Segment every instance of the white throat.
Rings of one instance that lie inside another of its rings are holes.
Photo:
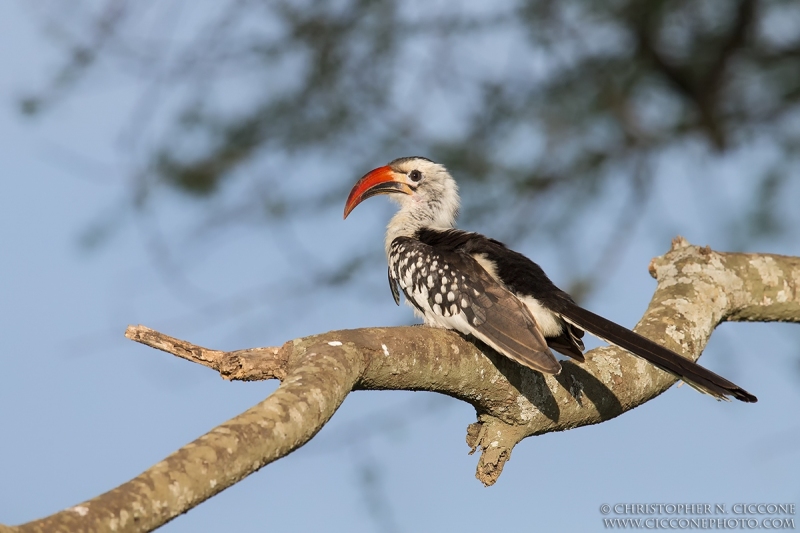
[[[388,258],[391,242],[398,237],[413,237],[418,230],[425,228],[445,230],[454,228],[460,204],[457,187],[453,179],[449,177],[435,186],[424,190],[420,189],[412,195],[394,198],[400,205],[400,209],[392,218],[388,224],[385,240],[385,248]]]

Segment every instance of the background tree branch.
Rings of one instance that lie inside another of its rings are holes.
[[[159,2],[154,14],[131,0],[105,0],[98,9],[65,9],[57,2],[39,13],[52,38],[64,49],[63,62],[49,79],[20,98],[20,109],[31,117],[45,115],[79,89],[79,83],[106,60],[147,83],[120,140],[134,162],[128,210],[150,217],[159,209],[157,199],[176,190],[191,197],[215,199],[199,218],[198,231],[210,232],[260,219],[269,224],[338,207],[351,181],[329,179],[299,195],[283,185],[285,178],[301,179],[310,169],[286,154],[303,153],[306,160],[321,159],[327,176],[358,176],[377,162],[415,152],[446,163],[463,187],[465,221],[493,225],[491,233],[515,245],[532,235],[556,241],[561,250],[581,246],[562,235],[584,221],[574,212],[589,212],[609,199],[597,191],[629,191],[636,196],[642,166],[653,167],[646,180],[655,181],[663,157],[692,145],[732,154],[763,138],[781,155],[748,178],[770,190],[784,191],[800,151],[800,141],[791,120],[800,103],[800,34],[790,2],[756,0],[720,1],[663,0],[658,2],[514,1],[476,13],[462,5],[408,10],[403,2],[354,0],[312,10],[285,0],[265,5],[230,0],[192,24],[181,25],[180,2]],[[352,253],[332,266],[308,274],[321,285],[352,285],[353,272],[380,259]],[[116,210],[88,227],[83,241],[89,248],[106,242],[125,225],[117,222],[126,210]],[[758,196],[752,202],[768,208],[754,226],[772,234],[780,234],[780,211]],[[583,293],[592,286],[590,269],[566,273]],[[720,217],[733,235],[748,238],[737,226],[739,218]],[[487,45],[511,39],[498,53],[482,54]],[[232,86],[244,91],[236,106],[229,105]],[[623,231],[608,236],[609,243],[626,240]],[[785,20],[785,28],[775,32],[770,20]],[[166,25],[153,30],[150,16]],[[547,208],[551,205],[570,205],[570,210]],[[254,174],[260,177],[254,186],[246,183]],[[419,54],[417,46],[438,52]],[[236,194],[222,194],[233,183]]]
[[[45,518],[14,527],[0,526],[0,533],[68,530],[150,532],[271,462],[292,452],[313,437],[324,426],[351,390],[425,390],[439,392],[473,404],[478,420],[467,429],[467,442],[473,451],[481,449],[476,477],[487,486],[495,483],[516,444],[525,437],[603,422],[654,398],[672,385],[675,378],[618,348],[606,347],[588,351],[586,364],[565,363],[561,375],[547,376],[525,369],[451,331],[420,327],[376,328],[336,331],[294,340],[279,348],[260,348],[227,352],[209,350],[139,326],[127,328],[128,338],[217,370],[225,379],[250,380],[281,378],[283,383],[267,399],[190,443],[130,481],[98,497]],[[775,321],[800,322],[800,258],[763,254],[722,253],[690,245],[680,237],[673,241],[672,251],[651,261],[650,270],[659,285],[636,331],[696,360],[718,324],[725,321]]]

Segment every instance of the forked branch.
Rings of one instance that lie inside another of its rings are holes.
[[[590,350],[583,365],[566,362],[560,375],[547,377],[519,366],[453,332],[423,327],[377,328],[337,331],[290,341],[280,348],[261,348],[228,352],[206,349],[139,326],[128,328],[127,337],[218,371],[224,378],[241,380],[282,379],[281,385],[267,399],[180,449],[135,478],[98,497],[45,518],[14,527],[0,526],[0,532],[69,531],[151,531],[271,462],[302,446],[324,426],[351,390],[423,390],[443,393],[474,405],[478,421],[468,426],[467,441],[472,450],[481,450],[476,477],[488,486],[496,481],[516,444],[525,437],[602,422],[644,403],[665,391],[676,379],[613,346]],[[693,246],[678,237],[669,253],[652,261],[649,272],[659,281],[656,292],[636,331],[696,361],[716,326],[723,321],[775,321],[800,322],[800,258],[761,254],[720,253]]]

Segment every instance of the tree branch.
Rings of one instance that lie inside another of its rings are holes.
[[[585,364],[564,363],[560,376],[545,376],[522,367],[451,331],[421,327],[381,328],[336,331],[291,341],[282,347],[225,352],[209,350],[139,326],[127,328],[128,338],[217,370],[226,379],[248,380],[281,378],[281,386],[264,401],[190,443],[130,481],[98,497],[45,518],[15,527],[0,526],[0,533],[66,530],[149,532],[308,441],[326,423],[351,390],[424,390],[440,392],[470,403],[476,408],[478,421],[467,428],[467,442],[473,451],[481,449],[476,477],[488,486],[497,480],[515,445],[525,437],[606,421],[651,399],[672,386],[676,378],[613,346],[587,351]],[[696,361],[716,326],[723,321],[800,321],[800,258],[761,254],[720,253],[690,245],[678,237],[669,253],[652,261],[649,269],[659,285],[636,331]]]
[[[204,348],[179,339],[174,338],[158,332],[144,326],[129,326],[126,331],[125,336],[129,339],[216,370],[226,379],[247,381],[273,379],[283,379],[285,375],[285,368],[288,361],[288,351],[278,347],[257,348],[226,352]]]

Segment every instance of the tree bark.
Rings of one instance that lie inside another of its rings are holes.
[[[526,437],[607,421],[663,393],[677,379],[616,347],[603,347],[587,352],[585,365],[565,362],[559,376],[546,376],[522,367],[452,331],[421,327],[376,328],[336,331],[290,341],[280,348],[259,348],[229,352],[206,349],[137,325],[127,329],[128,338],[217,370],[226,379],[248,380],[279,379],[283,382],[268,398],[180,449],[135,478],[95,498],[41,519],[14,527],[0,526],[0,532],[91,531],[141,532],[155,529],[266,465],[286,455],[310,440],[324,426],[351,390],[423,390],[443,393],[474,405],[478,420],[467,428],[467,442],[473,452],[480,449],[476,477],[487,486],[496,482],[515,445]],[[721,253],[690,245],[680,237],[674,240],[671,252],[650,262],[650,273],[659,282],[651,303],[634,330],[696,361],[717,325],[725,321],[800,322],[800,258],[762,254]]]

